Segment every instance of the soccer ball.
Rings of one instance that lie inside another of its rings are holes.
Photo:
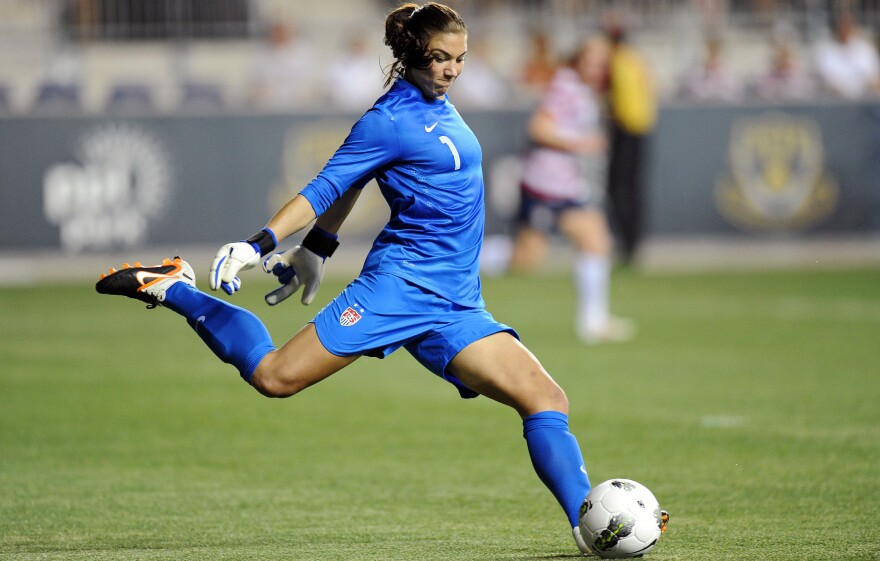
[[[612,479],[593,487],[585,499],[580,509],[579,524],[581,535],[587,546],[597,555],[602,558],[627,558],[640,557],[652,549],[660,537],[668,517],[650,490],[635,481],[624,479]]]

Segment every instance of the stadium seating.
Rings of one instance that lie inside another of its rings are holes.
[[[78,85],[74,84],[67,84],[49,81],[41,83],[38,87],[33,106],[34,111],[63,111],[78,110],[81,108],[80,101],[80,89]]]
[[[105,106],[108,111],[115,112],[140,111],[146,111],[155,109],[154,93],[151,87],[145,84],[127,83],[121,83],[111,86]]]
[[[211,110],[222,109],[225,105],[225,98],[223,90],[221,86],[217,84],[201,82],[184,82],[181,86],[181,94],[180,105],[181,109],[194,110]]]

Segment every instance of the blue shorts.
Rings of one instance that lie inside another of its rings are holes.
[[[570,199],[551,199],[542,197],[531,191],[526,185],[522,185],[520,192],[520,205],[517,218],[518,222],[528,226],[548,236],[559,233],[559,223],[562,213],[571,209],[582,209],[590,205],[585,201]]]
[[[339,295],[317,314],[313,321],[320,341],[329,352],[338,356],[364,355],[383,358],[402,346],[430,371],[456,386],[462,397],[469,398],[479,395],[446,371],[449,362],[462,350],[470,344],[494,333],[507,332],[518,338],[517,333],[511,328],[496,321],[486,309],[460,306],[406,280],[390,274],[370,273],[356,278]]]

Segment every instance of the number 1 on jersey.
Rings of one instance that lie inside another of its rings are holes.
[[[453,156],[455,165],[454,170],[459,170],[461,162],[460,161],[460,157],[456,147],[451,140],[451,139],[444,135],[439,137],[441,143],[447,145],[451,152]]]

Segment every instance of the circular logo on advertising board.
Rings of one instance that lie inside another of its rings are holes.
[[[77,252],[89,249],[123,248],[136,245],[146,240],[150,223],[161,217],[167,207],[171,189],[171,169],[169,156],[159,139],[145,129],[135,125],[124,123],[111,123],[98,126],[84,134],[77,142],[73,151],[76,162],[66,162],[53,165],[45,172],[43,180],[43,210],[47,220],[59,227],[61,246],[68,251]]]

